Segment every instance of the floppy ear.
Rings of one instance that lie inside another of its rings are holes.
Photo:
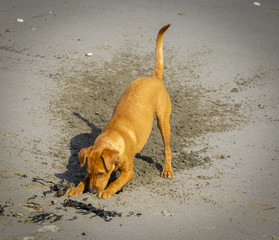
[[[92,146],[88,148],[81,149],[79,153],[80,167],[83,167],[85,164],[87,159],[91,152],[93,148],[93,146]]]
[[[118,161],[119,156],[119,152],[115,150],[105,149],[104,149],[101,155],[101,157],[104,161],[105,166],[108,171],[110,171],[111,170],[114,163]]]

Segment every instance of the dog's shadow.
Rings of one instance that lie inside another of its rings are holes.
[[[72,138],[70,142],[70,154],[71,154],[68,160],[68,163],[66,167],[68,169],[63,173],[59,173],[55,176],[61,179],[64,179],[70,182],[74,182],[76,186],[86,175],[86,165],[82,168],[80,168],[80,162],[78,156],[79,153],[81,149],[90,147],[94,144],[95,140],[99,135],[101,133],[101,129],[96,126],[92,123],[83,117],[78,113],[74,112],[73,115],[78,118],[89,126],[91,130],[91,133],[85,133],[79,134]]]
[[[78,113],[74,112],[73,115],[81,120],[87,124],[91,129],[91,133],[87,133],[79,134],[71,139],[70,144],[70,156],[68,160],[67,169],[64,173],[59,173],[55,174],[59,179],[64,179],[69,182],[73,182],[76,186],[86,175],[86,165],[82,168],[80,168],[80,162],[78,156],[81,149],[90,147],[94,144],[95,140],[100,134],[102,129],[99,128],[88,120],[83,117]],[[145,162],[150,163],[155,163],[151,157],[147,156],[143,156],[138,153],[135,157]],[[117,173],[112,173],[109,183],[113,181],[117,178]],[[155,166],[161,173],[162,169],[162,165],[156,162]]]

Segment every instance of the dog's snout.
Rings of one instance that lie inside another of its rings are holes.
[[[94,188],[90,190],[91,193],[96,194],[97,192],[96,188]]]

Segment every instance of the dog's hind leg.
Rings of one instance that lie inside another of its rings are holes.
[[[163,170],[161,176],[164,178],[173,178],[174,176],[174,174],[171,166],[172,156],[172,152],[170,146],[170,140],[171,130],[169,121],[171,109],[171,107],[168,107],[168,108],[158,112],[156,113],[158,124],[158,128],[160,129],[164,144],[164,149],[165,161]],[[167,104],[170,105],[170,101],[169,100]]]

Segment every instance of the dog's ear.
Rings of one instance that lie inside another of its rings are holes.
[[[115,150],[105,149],[104,149],[101,155],[101,157],[104,161],[105,166],[108,171],[110,171],[112,168],[113,164],[117,162],[119,158],[119,152]]]
[[[83,167],[85,165],[86,161],[90,154],[93,148],[93,145],[92,147],[81,149],[78,156],[80,161],[80,167]]]

